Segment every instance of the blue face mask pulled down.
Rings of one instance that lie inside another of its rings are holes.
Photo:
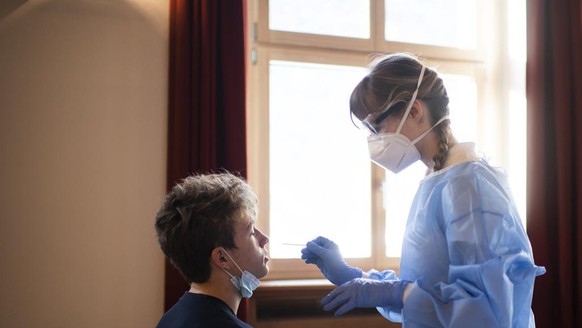
[[[241,273],[241,277],[235,276],[223,269],[223,271],[231,277],[230,281],[234,286],[240,293],[242,297],[246,298],[250,298],[252,295],[254,290],[259,286],[260,282],[258,278],[257,278],[251,273],[247,271],[243,271],[227,252],[224,250],[225,253],[234,264],[238,268]]]

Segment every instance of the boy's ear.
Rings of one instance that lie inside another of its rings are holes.
[[[211,262],[215,265],[221,268],[227,268],[228,264],[226,259],[226,255],[224,254],[224,250],[220,247],[215,247],[211,253]]]

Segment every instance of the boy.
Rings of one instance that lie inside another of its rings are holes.
[[[257,197],[244,180],[229,173],[190,176],[174,187],[166,196],[156,218],[155,226],[161,248],[164,253],[181,273],[191,287],[172,308],[165,313],[158,324],[157,328],[176,327],[204,327],[221,328],[250,326],[237,318],[235,314],[243,297],[249,298],[259,283],[258,278],[262,278],[268,273],[266,245],[270,239],[254,226],[257,215]]]

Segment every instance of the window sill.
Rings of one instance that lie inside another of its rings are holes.
[[[294,327],[310,328],[315,327],[319,328],[332,327],[360,327],[364,326],[368,328],[381,327],[402,327],[396,323],[391,323],[382,317],[375,308],[363,309],[355,309],[340,317],[334,317],[333,312],[325,312],[320,304],[320,300],[336,287],[325,279],[302,279],[300,280],[278,280],[264,281],[255,291],[249,302],[249,324],[256,328],[266,328],[275,327],[279,328]]]

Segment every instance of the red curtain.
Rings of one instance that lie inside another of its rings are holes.
[[[528,230],[537,263],[546,267],[547,273],[537,279],[534,294],[533,309],[538,327],[582,328],[582,40],[581,7],[580,0],[527,0],[527,31],[528,35],[527,82],[526,90],[528,105],[528,204]]]
[[[246,2],[242,0],[225,1],[207,0],[170,0],[169,102],[168,159],[167,185],[168,191],[177,182],[193,173],[217,172],[223,169],[246,176],[245,99],[245,28]],[[169,309],[189,287],[171,264],[167,261],[165,271],[165,310]],[[245,320],[246,302],[239,309],[239,315]]]

